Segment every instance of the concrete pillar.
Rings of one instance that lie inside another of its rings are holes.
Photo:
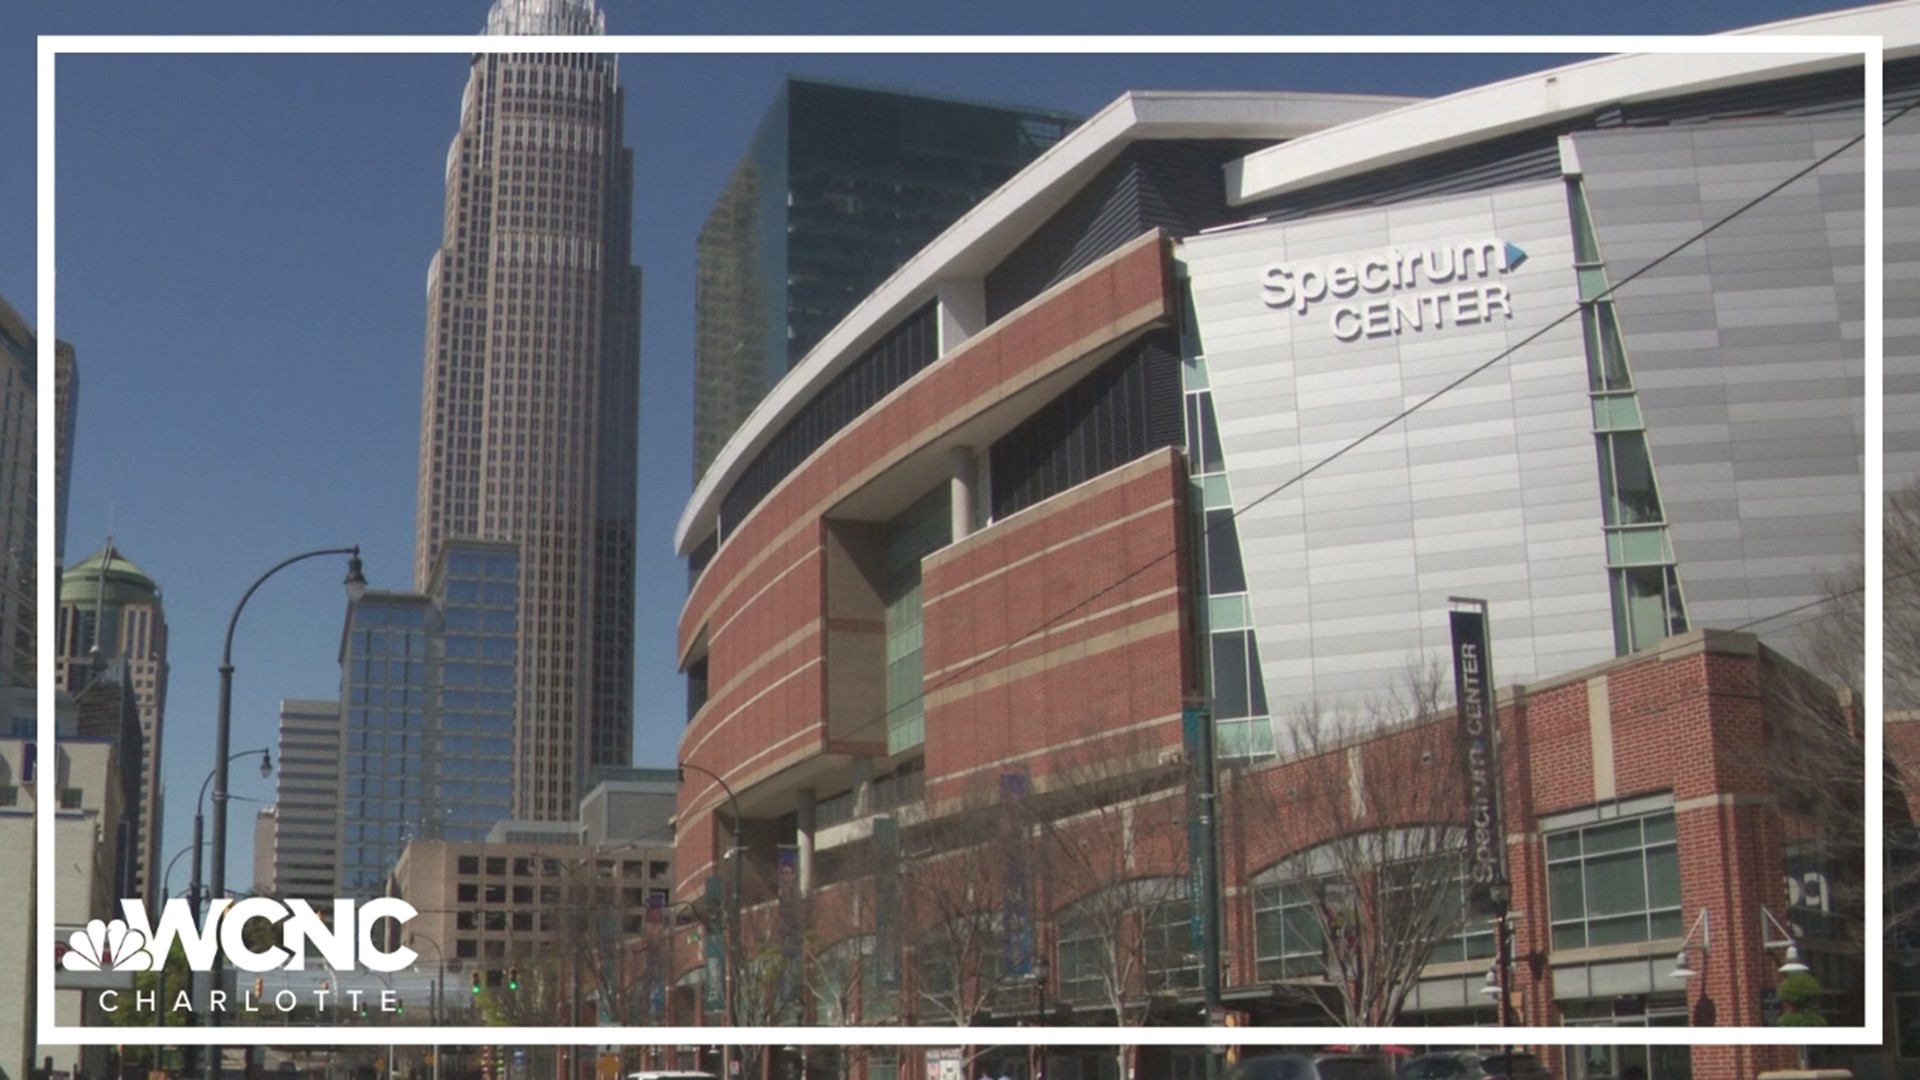
[[[957,446],[948,451],[951,477],[950,498],[951,520],[951,539],[956,542],[970,535],[973,530],[977,461],[972,447]]]
[[[803,897],[811,894],[816,836],[816,790],[809,788],[799,790],[797,808],[798,890]]]
[[[985,328],[987,323],[984,278],[969,278],[962,280],[947,280],[937,284],[939,348],[940,354],[945,355]]]
[[[873,812],[873,764],[871,759],[858,758],[853,761],[854,803],[851,816],[856,819],[867,816]]]

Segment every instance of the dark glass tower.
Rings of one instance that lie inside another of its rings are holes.
[[[590,767],[631,762],[640,272],[630,261],[632,155],[622,142],[623,99],[613,55],[496,53],[475,55],[447,163],[444,239],[430,266],[414,585],[425,592],[442,546],[459,537],[513,542],[519,550],[513,814],[534,819],[570,818]],[[487,20],[489,34],[599,34],[605,27],[593,0],[496,0]]]
[[[698,248],[694,477],[696,482],[765,393],[861,300],[909,258],[1080,121],[1067,114],[980,104],[791,78],[776,98],[700,233]]]

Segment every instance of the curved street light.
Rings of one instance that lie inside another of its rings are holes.
[[[728,783],[716,772],[696,764],[679,762],[677,768],[680,780],[684,783],[684,772],[690,769],[709,777],[719,785],[727,796],[733,820],[731,853],[732,859],[732,892],[727,931],[728,944],[724,976],[727,1022],[730,1027],[738,1026],[736,994],[738,980],[736,971],[741,943],[741,877],[743,858],[741,835],[743,824],[736,795]],[[731,1076],[724,1058],[722,1064],[723,1073]]]
[[[202,873],[201,852],[204,846],[203,825],[208,785],[215,779],[215,774],[221,770],[221,765],[216,765],[209,773],[203,783],[196,805],[196,812],[190,849],[193,854],[188,895],[190,907],[197,920],[201,913],[201,903],[208,898],[202,891]],[[269,748],[256,748],[235,753],[226,758],[226,763],[256,754],[261,755],[260,774],[263,780],[272,776],[272,762]],[[212,895],[225,895],[221,891]]]
[[[211,895],[224,897],[227,826],[228,778],[227,772],[230,750],[232,690],[232,644],[238,620],[248,601],[263,583],[282,569],[306,559],[334,555],[348,555],[348,571],[344,582],[350,602],[357,602],[367,591],[358,546],[318,549],[286,558],[257,577],[241,597],[230,618],[226,633],[221,661],[216,732],[212,846]],[[221,1047],[216,1046],[206,1059],[205,1080],[220,1080]],[[211,985],[219,985],[225,958],[216,953],[210,976]],[[221,1015],[213,1013],[208,1016],[212,1026],[220,1026]]]

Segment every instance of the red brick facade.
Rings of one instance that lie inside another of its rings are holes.
[[[889,759],[881,690],[885,625],[873,594],[873,530],[945,477],[940,460],[985,416],[1003,430],[1011,400],[1049,375],[1071,376],[1147,329],[1170,322],[1170,275],[1163,238],[1151,235],[1108,257],[951,352],[847,427],[786,478],[725,539],[695,585],[679,624],[682,662],[706,661],[709,696],[685,732],[678,840],[678,901],[697,902],[707,877],[733,873],[723,855],[741,835],[748,949],[818,950],[876,935],[878,853],[866,782],[903,763],[922,788],[890,814],[902,833],[900,879],[912,886],[915,859],[978,892],[979,911],[993,913],[1012,871],[940,831],[963,827],[982,837],[1046,834],[1068,850],[1124,850],[1124,879],[1060,875],[1029,881],[1037,950],[1060,970],[1058,916],[1119,883],[1181,881],[1188,871],[1180,713],[1195,678],[1187,461],[1175,450],[1157,451],[953,542],[922,561],[924,742]],[[1789,833],[1765,771],[1775,658],[1744,635],[1694,632],[1647,652],[1501,694],[1501,798],[1511,899],[1516,1021],[1534,1027],[1642,1016],[1700,1025],[1757,1026],[1782,955],[1768,945],[1762,911],[1788,919],[1782,884]],[[1356,732],[1222,775],[1221,829],[1226,987],[1231,1002],[1261,1023],[1324,1024],[1327,1018],[1262,982],[1254,897],[1286,863],[1348,834],[1427,830],[1461,821],[1451,716]],[[1670,818],[1679,867],[1679,931],[1596,946],[1556,947],[1547,837],[1602,822]],[[1431,966],[1423,1011],[1452,1024],[1488,1019],[1484,957]],[[1698,1048],[1693,1057],[1694,1080],[1729,1080],[1793,1063],[1792,1049]],[[932,905],[902,902],[899,1019],[916,1019],[915,942],[928,940]],[[993,805],[1011,773],[1061,819],[1036,827]],[[673,936],[674,980],[690,984],[702,963],[697,935]],[[813,798],[854,787],[850,813],[812,831]],[[710,1020],[691,984],[670,994],[670,1024]],[[1686,953],[1697,978],[1671,978],[1683,934],[1710,927],[1710,947]],[[798,830],[805,897],[773,852]],[[1844,942],[1804,942],[1848,971]],[[729,797],[705,771],[724,776],[740,802],[737,830]],[[1920,736],[1904,732],[1896,742],[1920,760]],[[789,928],[782,937],[776,894],[786,890]],[[1019,1020],[1004,1004],[984,1022]],[[1154,1008],[1191,1009],[1175,995]]]

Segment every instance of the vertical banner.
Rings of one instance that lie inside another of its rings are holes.
[[[875,957],[877,987],[889,990],[898,988],[901,982],[902,914],[900,879],[900,844],[897,820],[889,815],[878,815],[873,820],[872,840],[875,863]]]
[[[1027,845],[1023,835],[1005,846],[1003,869],[1001,916],[1003,975],[1010,980],[1032,976],[1035,957],[1034,917],[1029,875],[1026,860]],[[1000,793],[1003,806],[1025,799],[1030,789],[1030,779],[1024,772],[1005,772],[1000,775]],[[1025,813],[1008,813],[1008,819],[1018,828],[1024,828]]]
[[[658,1024],[664,1020],[666,1003],[667,971],[669,964],[669,935],[666,924],[666,910],[667,896],[664,890],[654,890],[648,895],[644,926],[646,977],[645,989],[651,1022]]]
[[[799,856],[798,847],[791,845],[780,845],[777,854],[777,912],[782,952],[790,961],[799,955],[803,931],[800,898],[798,894],[797,879]]]
[[[1500,775],[1496,749],[1497,708],[1495,704],[1485,610],[1454,610],[1450,612],[1460,751],[1467,807],[1469,910],[1476,914],[1494,913],[1493,885],[1505,882],[1504,839],[1498,810]]]
[[[705,1010],[716,1013],[724,1007],[724,987],[725,939],[724,922],[729,916],[725,909],[722,882],[716,874],[705,878],[704,904],[709,916],[703,932],[705,969],[703,979],[705,994]]]
[[[1190,949],[1197,957],[1206,955],[1204,898],[1210,895],[1206,887],[1204,853],[1207,838],[1202,827],[1204,782],[1202,771],[1211,762],[1211,711],[1203,705],[1188,705],[1182,709],[1183,750],[1188,767],[1187,800],[1187,847],[1189,863],[1188,895],[1190,902]]]

